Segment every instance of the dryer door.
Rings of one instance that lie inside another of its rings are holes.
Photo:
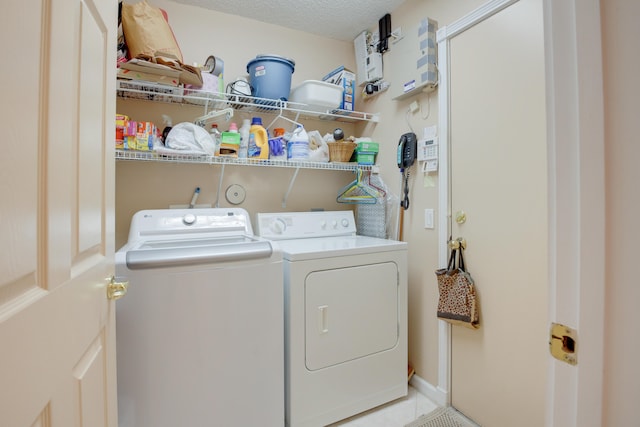
[[[397,264],[390,262],[377,264],[365,265],[311,272],[307,277],[305,283],[305,292],[306,368],[312,371],[350,361],[393,348],[398,344],[398,275]]]

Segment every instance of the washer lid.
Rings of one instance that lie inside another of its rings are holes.
[[[234,262],[250,260],[263,260],[272,258],[277,251],[273,242],[251,236],[234,236],[223,238],[212,238],[200,239],[196,238],[141,241],[127,247],[125,258],[127,267],[132,270],[218,264],[226,262]]]
[[[338,257],[350,255],[355,255],[393,251],[406,251],[408,247],[406,242],[356,235],[352,236],[285,240],[278,241],[279,246],[283,252],[283,259],[291,261]]]

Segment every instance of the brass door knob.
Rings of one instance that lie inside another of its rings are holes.
[[[116,300],[122,298],[126,294],[129,285],[129,281],[116,281],[116,279],[113,275],[110,279],[110,282],[107,286],[107,298],[110,300]]]
[[[466,249],[467,245],[466,239],[462,238],[456,238],[458,239],[448,241],[448,244],[451,249],[457,249],[462,248],[463,250]]]

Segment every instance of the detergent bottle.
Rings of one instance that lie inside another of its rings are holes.
[[[260,117],[253,117],[249,135],[248,154],[248,158],[269,159],[269,153],[268,136],[266,130],[262,125],[262,121]]]

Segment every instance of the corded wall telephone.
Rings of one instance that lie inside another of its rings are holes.
[[[413,165],[417,155],[417,138],[414,132],[402,134],[399,142],[397,152],[397,163],[403,176],[404,190],[403,188],[404,197],[400,204],[406,210],[409,206],[409,196],[408,198],[409,187],[408,183],[409,177],[409,172],[408,168]]]
[[[410,132],[402,135],[399,142],[397,152],[397,163],[399,168],[403,168],[410,167],[414,162],[417,155],[417,138],[415,133]]]

